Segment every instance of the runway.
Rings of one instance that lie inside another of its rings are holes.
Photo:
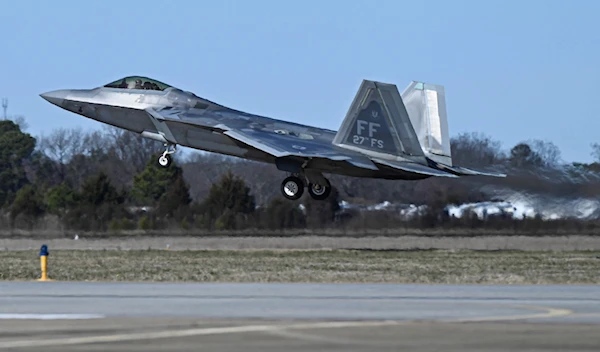
[[[0,284],[0,349],[31,351],[44,347],[46,351],[106,350],[151,351],[171,350],[196,351],[200,345],[211,351],[277,351],[332,350],[355,351],[390,350],[430,350],[438,348],[449,351],[557,350],[597,351],[600,343],[600,286],[503,286],[465,285],[267,284],[83,283],[61,282],[9,282]]]

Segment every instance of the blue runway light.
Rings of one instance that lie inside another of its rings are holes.
[[[49,253],[47,245],[46,246],[45,244],[41,246],[40,251],[40,258],[41,276],[39,280],[37,281],[49,281],[47,273],[47,267],[48,257]]]

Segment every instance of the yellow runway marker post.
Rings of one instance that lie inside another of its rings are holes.
[[[40,251],[40,257],[41,275],[40,279],[37,280],[40,281],[53,281],[48,278],[47,271],[47,259],[49,254],[48,250],[47,245],[42,245]]]

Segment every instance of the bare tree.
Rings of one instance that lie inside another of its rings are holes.
[[[595,142],[591,144],[592,150],[591,155],[594,159],[594,161],[599,162],[600,162],[600,144]]]
[[[540,157],[543,165],[549,167],[556,167],[562,162],[561,158],[561,154],[560,150],[553,142],[540,140],[532,140],[527,142],[527,143],[536,154]]]
[[[260,194],[261,190],[257,188],[259,185],[259,178],[267,179],[264,175],[264,164],[260,164],[241,159],[205,152],[195,152],[182,162],[182,167],[185,180],[190,186],[190,194],[193,200],[198,201],[203,199],[207,196],[211,186],[215,183],[219,182],[220,178],[228,171],[243,178],[249,185],[254,193]],[[262,197],[258,197],[258,202],[262,201]],[[256,181],[256,183],[248,181]]]
[[[12,116],[11,119],[20,127],[21,131],[24,131],[28,129],[29,125],[26,121],[25,117],[21,115],[15,115],[17,116]]]
[[[86,150],[85,141],[86,137],[84,133],[81,129],[77,128],[71,129],[59,128],[52,131],[50,135],[46,137],[42,136],[40,139],[39,146],[40,150],[46,155],[52,159],[62,164],[68,163],[74,155],[83,154]]]
[[[451,143],[451,149],[453,161],[459,165],[470,166],[487,166],[496,165],[504,162],[506,157],[501,148],[501,142],[492,140],[491,138],[480,133],[472,132],[474,133],[464,133],[460,134],[456,137],[452,138]]]
[[[120,129],[115,127],[105,126],[104,130],[107,141],[107,144],[111,146],[111,150],[118,159],[124,162],[127,167],[134,173],[138,173],[142,171],[153,155],[163,151],[164,147],[160,142],[145,138],[138,134],[128,131]]]
[[[101,153],[106,153],[109,147],[109,143],[108,139],[105,134],[100,131],[92,131],[85,135],[84,143],[86,147],[85,155],[95,155]]]
[[[85,153],[85,140],[86,136],[82,130],[78,128],[71,129],[59,128],[52,131],[49,136],[44,136],[40,137],[38,147],[45,155],[56,162],[57,171],[61,180],[64,179],[66,170],[65,165],[69,163],[74,156]]]

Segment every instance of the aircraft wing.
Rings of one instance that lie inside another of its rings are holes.
[[[318,159],[320,158],[335,161],[345,161],[357,167],[373,170],[378,170],[377,166],[371,162],[369,158],[356,153],[350,153],[343,150],[338,150],[333,145],[321,142],[317,140],[304,139],[286,134],[282,134],[252,129],[229,129],[222,133],[238,141],[267,153],[276,157],[285,157],[292,156],[304,158]]]
[[[361,153],[334,145],[332,140],[336,132],[287,124],[279,126],[277,121],[256,116],[250,116],[230,111],[207,111],[181,110],[174,108],[161,110],[146,109],[152,119],[155,126],[168,141],[180,145],[182,140],[203,139],[198,130],[211,131],[217,131],[240,143],[248,148],[259,150],[281,160],[291,157],[302,159],[322,159],[339,162],[344,162],[361,169],[405,174],[410,177],[433,176],[456,177],[454,173],[433,168],[417,163],[396,161],[392,162],[371,158]],[[187,145],[194,144],[188,141]]]
[[[296,138],[285,135],[280,135],[261,131],[251,130],[229,130],[223,133],[230,137],[268,153],[277,157],[294,156],[312,158],[324,158],[332,160],[344,160],[356,166],[374,170],[379,170],[381,166],[394,169],[406,173],[433,176],[455,178],[455,174],[416,163],[412,162],[388,161],[376,158],[371,158],[343,150],[338,150],[334,145],[302,140],[298,141]]]
[[[264,152],[277,158],[294,157],[317,159],[326,159],[334,161],[343,161],[360,168],[372,170],[379,170],[375,164],[367,157],[359,153],[345,150],[335,146],[315,133],[306,133],[290,131],[285,129],[278,129],[277,126],[268,125],[258,119],[257,121],[245,120],[243,115],[215,112],[208,112],[201,114],[193,112],[171,109],[160,111],[149,109],[147,111],[153,120],[155,125],[162,135],[173,136],[170,142],[180,144],[179,140],[182,133],[175,133],[171,131],[182,131],[181,126],[189,130],[202,128],[217,131],[247,146]]]
[[[187,110],[168,109],[163,111],[148,109],[147,111],[159,131],[172,143],[181,144],[178,140],[189,139],[196,129],[201,129],[219,132],[248,147],[261,151],[281,160],[290,157],[294,157],[302,159],[323,159],[340,162],[344,162],[358,168],[376,171],[389,171],[415,177],[428,176],[457,177],[453,173],[429,167],[418,163],[397,161],[390,162],[379,159],[374,159],[355,151],[336,146],[331,141],[336,132],[310,128],[303,126],[292,126],[288,124],[280,126],[274,120],[266,119],[256,116],[246,116],[227,111],[198,113]],[[329,132],[332,136],[324,136]]]

